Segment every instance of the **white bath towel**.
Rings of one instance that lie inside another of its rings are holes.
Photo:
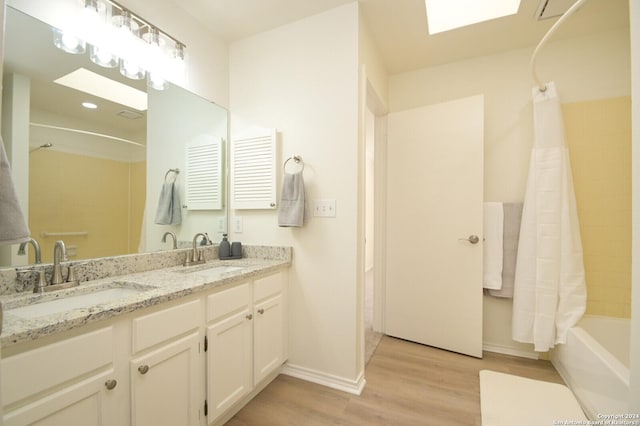
[[[0,244],[14,244],[24,242],[29,239],[30,234],[24,214],[18,200],[9,163],[5,151],[4,143],[0,137]]]
[[[281,227],[302,227],[306,219],[305,196],[304,179],[301,171],[296,173],[285,173],[284,175],[278,213],[278,225]]]
[[[502,286],[503,252],[503,222],[504,216],[502,203],[498,202],[484,202],[484,236],[483,259],[483,288],[488,289],[499,290]]]
[[[568,150],[566,146],[560,105],[554,83],[548,83],[546,92],[540,92],[538,88],[534,88],[534,126],[535,136],[524,203],[516,267],[513,309],[512,338],[518,342],[533,343],[535,351],[544,352],[558,343],[565,343],[568,329],[578,322],[586,309],[586,287],[581,240]]]
[[[162,187],[158,204],[155,221],[155,224],[168,225],[177,225],[181,224],[181,204],[178,189],[174,182],[165,182]]]

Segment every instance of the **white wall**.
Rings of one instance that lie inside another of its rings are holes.
[[[632,59],[632,148],[633,162],[632,177],[633,181],[632,222],[633,231],[632,248],[632,311],[630,367],[630,383],[631,387],[629,407],[631,413],[640,413],[640,165],[640,25],[640,2],[630,0],[631,33]]]
[[[533,47],[453,63],[391,76],[389,80],[389,107],[392,112],[478,94],[485,94],[485,184],[484,201],[514,202],[523,200],[530,150],[533,139],[531,89],[534,84],[530,73],[529,62]],[[630,95],[629,31],[621,30],[597,35],[549,43],[538,58],[538,73],[543,80],[556,81],[562,103],[594,99]],[[511,301],[484,297],[484,342],[488,345],[522,351],[529,351],[529,345],[521,345],[511,341]]]
[[[303,228],[278,228],[276,211],[235,211],[230,214],[243,216],[243,233],[230,235],[232,240],[253,244],[289,245],[293,247],[293,264],[289,274],[290,298],[290,371],[330,385],[341,385],[352,390],[359,385],[362,368],[357,359],[358,319],[355,311],[358,301],[357,286],[358,168],[358,36],[358,5],[353,3],[239,41],[230,45],[230,106],[233,113],[231,123],[232,134],[241,121],[264,127],[278,128],[280,140],[279,174],[284,160],[294,154],[301,155],[305,163],[304,176],[308,201],[325,198],[336,199],[337,218],[311,218]]]

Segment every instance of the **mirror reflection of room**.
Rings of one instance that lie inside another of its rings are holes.
[[[226,225],[225,208],[207,212],[210,216],[205,226],[205,211],[188,211],[184,201],[184,173],[177,178],[176,184],[182,196],[183,222],[178,226],[157,226],[153,220],[164,175],[170,168],[183,169],[185,145],[195,138],[210,138],[224,145],[227,131],[227,110],[169,83],[160,88],[147,87],[147,80],[125,78],[116,68],[105,68],[89,60],[89,45],[85,54],[70,54],[54,46],[51,26],[7,6],[6,17],[2,135],[6,145],[11,147],[14,176],[27,214],[32,237],[38,241],[44,264],[52,261],[54,242],[60,238],[66,242],[68,259],[74,260],[170,249],[173,245],[161,242],[163,232],[172,231],[182,241],[188,241],[193,227],[207,230],[212,239],[216,239],[218,229]],[[103,79],[96,86],[116,85],[133,93],[133,100],[110,100],[80,89],[68,87],[79,72],[82,79],[93,78]],[[16,245],[0,256],[0,266],[32,264],[36,261],[33,246],[27,246],[27,255],[19,255]],[[156,137],[152,144],[147,143],[150,137]],[[179,129],[191,129],[182,135]],[[149,152],[149,145],[159,153]],[[225,188],[220,181],[219,192]]]

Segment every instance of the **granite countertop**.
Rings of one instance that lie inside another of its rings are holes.
[[[178,266],[81,282],[79,286],[71,289],[39,294],[29,293],[0,297],[4,313],[2,332],[0,343],[4,348],[17,344],[62,332],[94,322],[103,320],[207,290],[245,280],[289,266],[290,260],[251,258],[245,258],[231,261],[211,261],[204,264],[187,267]],[[50,300],[62,300],[66,297],[71,298],[75,296],[99,292],[107,289],[125,289],[121,292],[114,291],[114,297],[107,302],[91,302],[76,308],[71,307],[59,312],[40,316],[28,315],[21,317],[18,310],[14,315],[11,310]],[[242,269],[212,273],[212,268],[224,265],[238,267]]]

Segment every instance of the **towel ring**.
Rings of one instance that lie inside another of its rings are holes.
[[[177,178],[177,176],[180,172],[180,169],[178,168],[174,168],[176,169],[169,169],[166,173],[164,178],[165,182],[170,173],[174,173],[177,175],[173,178]]]
[[[301,168],[300,172],[304,171],[304,161],[303,161],[301,156],[297,155],[294,155],[294,156],[288,158],[284,163],[283,167],[283,171],[287,172],[286,171],[286,168],[287,164],[290,160],[294,160],[295,163],[300,164],[302,168]]]

